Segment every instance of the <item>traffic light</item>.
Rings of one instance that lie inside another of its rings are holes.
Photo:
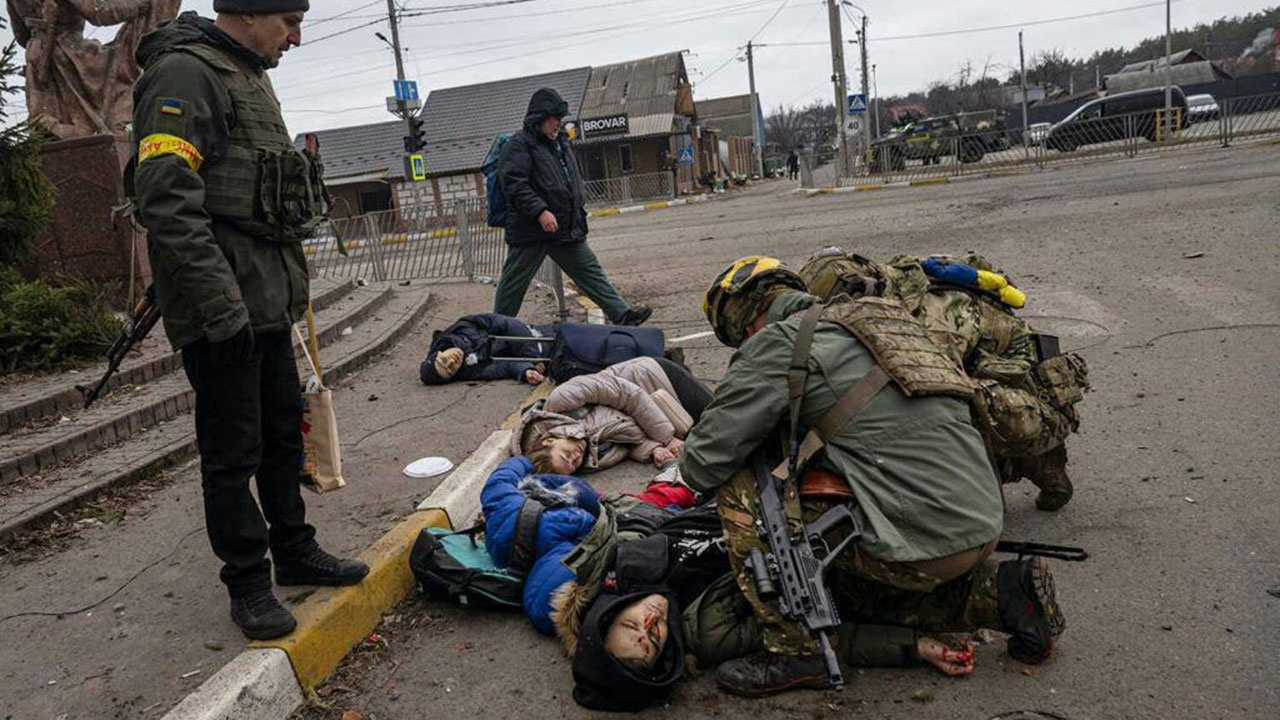
[[[421,151],[425,146],[425,130],[422,120],[419,116],[409,116],[407,119],[407,127],[408,133],[404,138],[404,148],[406,153],[416,153]]]

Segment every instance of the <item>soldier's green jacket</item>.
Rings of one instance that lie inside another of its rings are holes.
[[[971,423],[968,404],[962,399],[943,396],[907,398],[893,383],[875,396],[838,434],[824,450],[822,464],[850,479],[866,534],[858,546],[873,557],[889,562],[938,558],[982,545],[999,536],[1002,528],[1002,503],[999,484],[985,453],[982,439]],[[801,317],[793,313],[817,299],[804,293],[786,291],[773,302],[769,314],[770,323],[738,349],[708,408],[687,438],[680,464],[683,479],[701,493],[710,493],[743,467],[755,447],[774,438],[789,412],[787,374]],[[873,367],[874,359],[863,345],[835,323],[819,322],[815,331],[801,413],[801,425],[815,425],[842,395]]]
[[[742,593],[732,573],[727,573],[712,584],[682,611],[681,618],[686,653],[695,658],[697,667],[705,669],[764,649],[763,631],[750,604]],[[600,590],[612,549],[620,542],[642,536],[617,530],[617,517],[642,503],[629,495],[605,499],[600,514],[590,533],[564,558],[564,562],[579,578],[572,588],[562,588],[555,598],[557,632],[563,641],[572,634],[571,645],[577,642],[577,625],[567,619],[563,606],[567,605],[574,614],[581,614]],[[840,625],[838,649],[842,662],[853,667],[877,667],[911,665],[919,662],[917,647],[919,632],[904,626],[846,622]]]
[[[261,133],[267,127],[270,144],[290,146],[262,57],[237,43],[208,20],[189,11],[143,38],[136,56],[145,72],[135,87],[134,136],[141,145],[133,181],[139,219],[148,231],[149,254],[167,335],[176,349],[205,337],[213,343],[231,337],[247,323],[257,332],[284,330],[304,311],[309,291],[305,259],[299,243],[271,241],[210,210],[206,190],[210,178],[233,165],[228,157],[244,157],[252,148],[236,147],[235,139],[248,126]],[[263,100],[252,106],[252,113],[234,103],[228,88],[237,80],[260,87]]]

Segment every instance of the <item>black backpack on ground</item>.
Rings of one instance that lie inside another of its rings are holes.
[[[549,374],[558,383],[562,383],[574,377],[598,372],[613,364],[640,357],[663,357],[666,341],[661,330],[653,328],[592,324],[565,323],[558,326],[556,338],[552,347]]]
[[[523,574],[496,566],[482,542],[477,541],[476,536],[484,531],[483,524],[465,530],[454,532],[440,528],[426,528],[421,531],[412,548],[409,560],[410,569],[425,594],[433,598],[444,599],[466,607],[523,611]]]

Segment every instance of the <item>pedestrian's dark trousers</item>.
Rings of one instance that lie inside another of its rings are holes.
[[[224,563],[220,577],[234,597],[271,585],[268,548],[277,562],[302,554],[314,546],[314,528],[305,522],[305,505],[300,493],[299,474],[303,451],[301,432],[302,399],[290,333],[282,331],[257,334],[251,360],[236,365],[214,364],[207,340],[198,341],[182,349],[184,367],[196,394],[195,419],[201,466],[207,532],[214,552]],[[250,476],[256,476],[259,502],[255,502],[249,487]]]
[[[600,307],[610,321],[617,320],[629,307],[608,280],[596,256],[585,241],[564,242],[549,241],[522,245],[508,245],[508,252],[495,296],[494,312],[510,316],[517,316],[529,285],[545,258],[549,256],[575,283],[586,295]]]
[[[679,364],[667,358],[654,358],[661,367],[676,392],[677,398],[684,409],[691,416],[695,423],[699,421],[702,413],[713,398],[713,393],[704,386],[685,368]]]

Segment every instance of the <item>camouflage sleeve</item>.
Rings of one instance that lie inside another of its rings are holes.
[[[777,324],[766,327],[739,350],[714,394],[714,398],[688,436],[680,462],[680,470],[685,481],[701,494],[713,491],[743,467],[749,454],[772,433],[789,409],[787,374],[793,347]]]
[[[214,238],[211,218],[204,207],[205,184],[199,172],[205,162],[215,162],[227,146],[229,100],[212,72],[201,60],[182,53],[172,53],[147,70],[135,89],[134,132],[139,143],[135,176],[136,201],[141,222],[147,229],[162,307],[170,303],[182,303],[197,311],[209,341],[216,342],[230,337],[249,321],[235,274]]]
[[[1009,345],[1001,355],[995,355],[979,344],[971,375],[976,378],[989,379],[1016,386],[1021,386],[1027,381],[1029,372],[1038,361],[1033,332],[1024,320],[1016,319]]]
[[[861,624],[847,621],[838,628],[839,644],[838,652],[843,663],[852,667],[893,667],[914,665],[919,662],[916,630],[902,626]]]

